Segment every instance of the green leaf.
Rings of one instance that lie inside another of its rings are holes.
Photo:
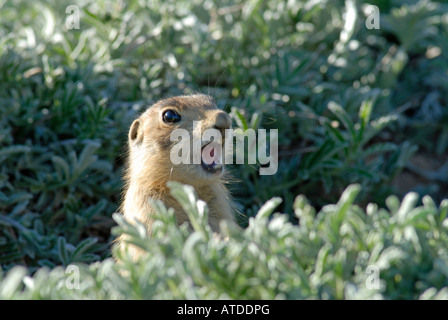
[[[403,223],[409,218],[410,212],[414,209],[417,202],[419,198],[418,194],[414,192],[409,192],[404,198],[396,214],[397,215],[398,223],[402,224]]]
[[[259,220],[266,219],[273,213],[275,209],[283,200],[279,197],[274,197],[266,202],[259,210],[256,216],[256,220]]]
[[[61,260],[64,266],[67,266],[70,262],[69,254],[67,250],[67,246],[66,241],[64,237],[59,237],[57,241],[59,257]]]
[[[442,201],[440,205],[439,221],[441,222],[445,220],[447,218],[448,210],[448,199],[446,199]]]
[[[3,156],[7,155],[10,156],[17,153],[22,153],[31,152],[31,148],[29,146],[21,145],[11,145],[13,146],[4,147],[0,149],[0,157]]]
[[[358,143],[365,142],[364,137],[364,132],[365,128],[369,125],[371,115],[373,107],[373,101],[371,100],[367,100],[362,102],[359,113],[359,117],[361,121],[360,128],[358,132],[357,141]]]
[[[232,107],[231,109],[231,113],[230,113],[235,120],[237,124],[238,127],[243,129],[243,131],[247,130],[249,127],[249,126],[245,118],[241,113],[236,107]]]
[[[27,275],[28,271],[25,267],[21,266],[16,266],[9,271],[4,279],[0,283],[0,298],[6,300],[13,298],[18,291],[21,286],[22,286],[24,277]]]
[[[58,156],[52,156],[51,160],[52,160],[53,163],[58,174],[58,176],[59,180],[63,180],[67,181],[71,178],[69,164],[62,158]]]
[[[76,164],[74,168],[74,176],[78,176],[84,171],[98,159],[98,156],[94,155],[94,154],[97,150],[97,149],[101,147],[101,144],[93,141],[88,141],[86,145],[80,155],[79,159]]]
[[[201,200],[198,200],[196,193],[193,187],[188,185],[183,185],[177,182],[173,181],[169,181],[167,184],[171,191],[172,196],[177,200],[190,219],[191,224],[194,230],[202,233],[203,235],[208,236],[208,209],[205,202]]]
[[[98,240],[94,238],[87,238],[79,243],[76,247],[76,248],[72,254],[71,260],[74,261],[80,261],[81,257],[91,248],[98,242]]]
[[[338,212],[338,219],[340,220],[344,219],[345,216],[347,211],[351,206],[353,204],[356,197],[359,193],[361,190],[361,186],[358,184],[352,184],[354,185],[349,185],[344,191],[341,196],[340,199],[337,204]]]
[[[348,114],[340,105],[333,101],[328,102],[328,109],[331,111],[350,133],[351,141],[356,141],[357,134],[352,120]]]

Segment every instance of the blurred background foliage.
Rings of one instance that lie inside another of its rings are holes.
[[[279,129],[279,168],[274,176],[258,176],[259,165],[236,165],[230,168],[236,181],[229,185],[243,215],[239,222],[243,227],[266,201],[275,196],[283,198],[278,210],[289,214],[291,222],[298,222],[292,207],[297,194],[304,194],[316,209],[337,201],[348,184],[357,183],[361,186],[357,201],[363,208],[371,201],[383,207],[390,194],[401,196],[412,190],[440,202],[448,194],[448,5],[443,1],[372,0],[274,1],[249,0],[129,1],[50,1],[2,0],[0,6],[0,260],[3,270],[20,263],[33,270],[41,266],[66,265],[73,262],[92,262],[110,256],[112,213],[117,210],[122,186],[121,175],[128,127],[133,118],[158,99],[174,95],[201,92],[214,96],[218,104],[234,117],[234,127]],[[380,29],[367,29],[365,20],[370,16],[369,4],[378,5],[380,12]],[[79,10],[79,29],[68,29],[66,23],[74,13],[66,8],[74,4]]]

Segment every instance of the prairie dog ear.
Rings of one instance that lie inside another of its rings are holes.
[[[132,124],[130,128],[129,135],[129,141],[133,143],[139,143],[142,141],[143,137],[143,132],[144,131],[140,130],[140,122],[137,118]]]

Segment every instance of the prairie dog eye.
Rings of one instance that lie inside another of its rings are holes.
[[[180,121],[181,120],[181,116],[176,112],[172,110],[168,110],[163,113],[162,118],[165,123],[175,123]]]

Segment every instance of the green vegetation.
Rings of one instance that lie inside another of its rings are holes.
[[[448,5],[443,1],[372,0],[292,1],[191,0],[187,1],[29,1],[21,0],[0,2],[0,232],[0,298],[309,298],[332,299],[371,298],[399,299],[420,298],[448,298],[448,204],[446,200],[448,187]],[[171,186],[195,223],[193,234],[175,224],[172,212],[160,205],[154,234],[149,238],[141,228],[128,226],[116,212],[122,188],[121,173],[128,127],[134,117],[157,99],[195,92],[209,93],[233,117],[234,127],[279,129],[279,171],[273,176],[258,176],[258,165],[237,165],[230,167],[237,181],[229,185],[239,206],[241,231],[225,227],[226,241],[215,238],[206,227],[206,213],[187,186]],[[150,254],[134,265],[124,253],[119,266],[111,261],[112,241],[119,232],[129,233],[131,240]],[[368,4],[378,4],[381,14],[380,29],[367,29]],[[65,9],[74,4],[80,9],[79,29],[67,29],[66,21],[74,13]],[[70,289],[71,274],[63,269],[74,264],[79,267],[80,289]],[[379,272],[380,286],[369,287],[369,265]]]
[[[223,239],[213,234],[207,224],[207,209],[195,195],[192,187],[171,183],[172,193],[188,213],[193,227],[193,232],[185,225],[178,227],[172,210],[168,210],[157,202],[158,216],[149,238],[143,225],[134,226],[126,223],[118,213],[115,218],[120,225],[113,230],[115,234],[127,233],[130,242],[144,249],[149,254],[136,263],[129,258],[126,251],[115,253],[121,261],[119,265],[110,259],[88,265],[72,265],[66,270],[60,267],[54,269],[40,268],[32,278],[25,277],[26,269],[16,266],[0,283],[0,298],[45,299],[65,299],[69,298],[98,299],[299,299],[309,298],[332,299],[423,298],[448,299],[448,232],[448,200],[438,208],[429,196],[423,199],[424,206],[415,207],[418,197],[415,193],[408,194],[401,203],[394,195],[387,199],[387,209],[381,209],[371,203],[365,211],[353,203],[360,190],[360,185],[351,185],[343,193],[337,204],[324,206],[318,214],[304,196],[297,197],[294,204],[295,214],[302,222],[299,226],[290,223],[285,214],[271,214],[282,199],[274,197],[262,207],[256,217],[249,218],[249,226],[243,231],[223,224]],[[70,255],[62,246],[61,257]],[[375,279],[375,271],[379,277]]]

